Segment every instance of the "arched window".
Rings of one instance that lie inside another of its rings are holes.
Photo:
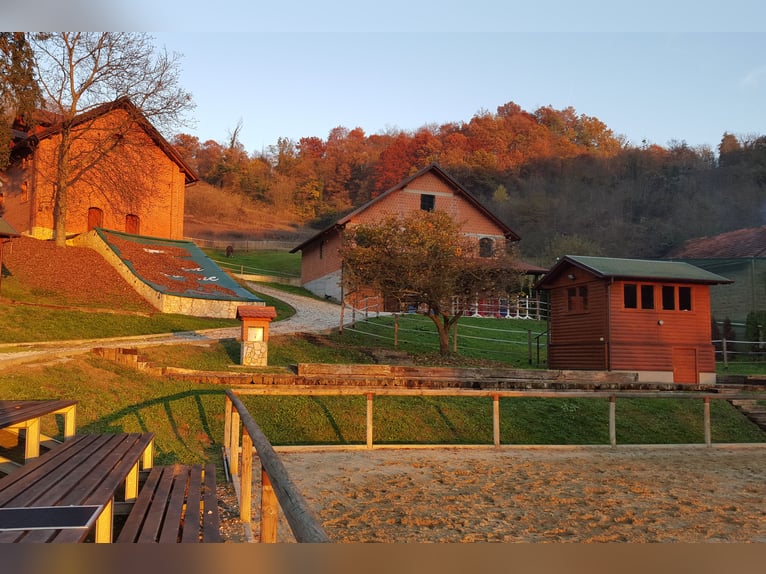
[[[103,227],[103,212],[100,208],[94,207],[90,207],[88,210],[88,231],[89,231],[97,227]]]
[[[480,257],[488,258],[493,256],[494,248],[494,241],[490,238],[484,237],[479,240],[479,253]]]
[[[127,214],[125,222],[125,229],[126,233],[138,235],[140,234],[140,220],[138,215],[132,214]]]

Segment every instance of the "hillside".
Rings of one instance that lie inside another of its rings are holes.
[[[262,239],[289,240],[305,235],[297,219],[291,215],[291,211],[280,211],[269,205],[251,200],[240,193],[227,189],[222,189],[201,181],[187,188],[184,221],[184,235],[188,238],[219,240],[258,240]]]

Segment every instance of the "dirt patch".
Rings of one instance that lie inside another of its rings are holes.
[[[7,268],[9,275],[23,285],[33,287],[32,295],[37,295],[42,301],[76,307],[133,309],[149,312],[154,309],[124,281],[120,275],[96,252],[86,247],[59,247],[53,242],[18,236],[5,246],[3,253],[3,266]]]
[[[342,452],[281,453],[286,469],[320,519],[333,542],[766,542],[766,449],[655,447],[616,448],[476,450],[472,449],[386,450]],[[283,516],[279,526],[279,541],[293,541]],[[253,522],[253,532],[258,533],[258,522]]]

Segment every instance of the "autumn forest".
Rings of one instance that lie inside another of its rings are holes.
[[[325,139],[307,136],[296,142],[283,138],[263,152],[248,154],[238,139],[239,125],[223,143],[179,133],[172,141],[203,181],[266,205],[301,225],[322,228],[341,214],[364,203],[426,165],[436,162],[484,203],[522,237],[521,248],[524,257],[545,264],[566,253],[628,257],[661,257],[685,240],[739,228],[763,225],[766,218],[766,137],[723,134],[717,148],[691,148],[684,142],[671,142],[665,147],[654,145],[633,146],[625,142],[597,118],[577,114],[573,108],[558,110],[546,106],[529,113],[510,101],[492,113],[483,110],[468,121],[422,127],[414,131],[397,131],[368,135],[361,129],[334,128]]]

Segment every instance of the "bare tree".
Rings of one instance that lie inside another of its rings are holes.
[[[137,177],[149,177],[151,165],[138,169],[142,162],[123,162],[118,165],[105,161],[118,145],[126,150],[132,146],[134,155],[140,160],[140,148],[150,142],[151,136],[144,137],[136,132],[136,125],[149,121],[149,129],[167,130],[182,124],[185,112],[194,107],[190,94],[179,87],[179,55],[157,50],[150,36],[136,33],[104,33],[63,32],[32,35],[39,83],[47,109],[54,114],[54,126],[58,139],[52,187],[54,237],[58,245],[66,245],[67,191],[77,182],[87,180],[98,166],[102,168],[98,182],[92,181],[94,188],[105,195],[109,203],[137,201],[129,195],[138,186],[127,184]],[[104,106],[114,106],[122,111],[107,122],[102,121]]]

